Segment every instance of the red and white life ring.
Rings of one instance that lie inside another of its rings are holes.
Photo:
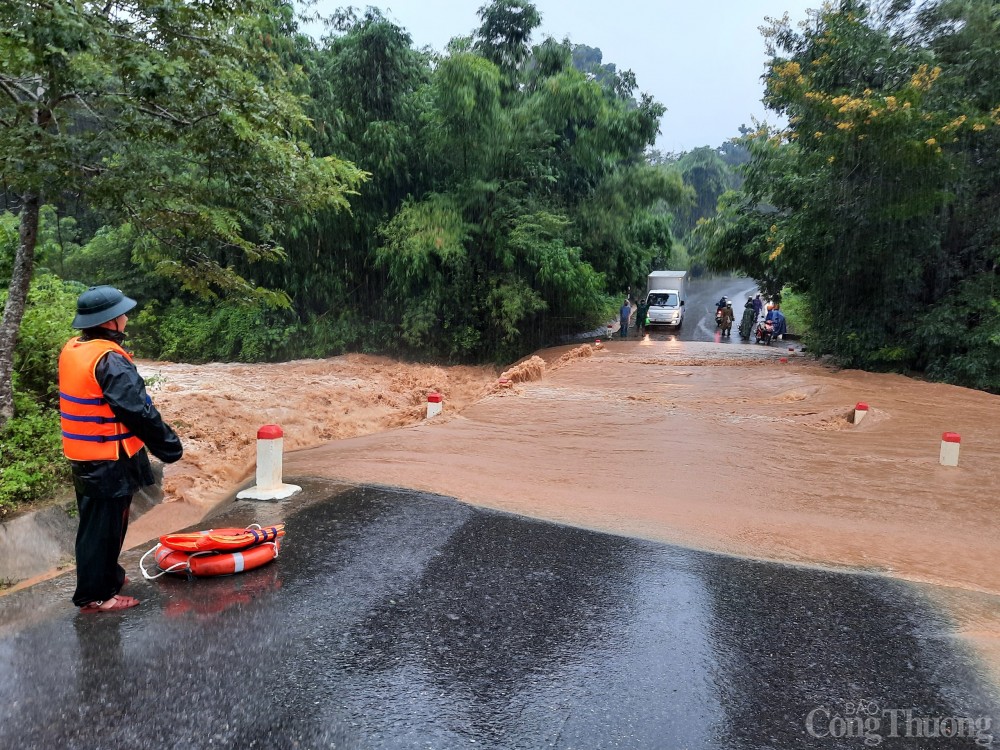
[[[144,555],[139,564],[145,578],[151,580],[167,573],[205,577],[230,575],[247,571],[263,566],[278,557],[280,540],[276,539],[274,541],[261,543],[239,551],[218,551],[188,552],[176,550],[159,544]],[[155,574],[148,573],[142,563],[149,554],[153,554],[156,565],[162,572]]]
[[[285,535],[284,524],[278,524],[262,528],[258,523],[244,528],[232,528],[212,529],[196,532],[167,534],[159,538],[160,544],[165,547],[182,552],[227,551],[242,549],[266,542],[274,541]]]

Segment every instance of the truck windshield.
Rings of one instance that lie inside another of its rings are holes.
[[[670,293],[672,294],[650,294],[648,301],[649,306],[665,306],[676,307],[678,304],[678,295]]]

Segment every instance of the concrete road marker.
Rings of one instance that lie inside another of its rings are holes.
[[[283,431],[279,425],[264,425],[257,431],[257,450],[256,483],[254,487],[237,493],[237,499],[277,500],[286,498],[301,490],[301,487],[282,483]]]
[[[426,417],[429,419],[441,413],[443,409],[442,396],[438,393],[429,393],[427,397],[427,413]]]
[[[868,403],[858,402],[855,407],[853,419],[853,424],[857,425],[868,415],[869,409]]]
[[[942,436],[940,451],[940,464],[946,466],[957,466],[959,461],[960,445],[961,439],[959,433],[945,432]]]

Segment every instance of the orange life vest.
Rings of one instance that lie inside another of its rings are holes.
[[[104,339],[83,340],[76,336],[65,345],[59,357],[60,412],[64,455],[72,461],[118,460],[120,444],[128,456],[134,456],[145,444],[129,432],[117,418],[104,398],[96,377],[96,367],[103,356],[110,352],[116,352],[132,360],[131,356],[115,342]]]

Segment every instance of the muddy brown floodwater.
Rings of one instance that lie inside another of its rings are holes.
[[[496,370],[474,367],[430,367],[359,355],[272,365],[187,365],[141,362],[157,405],[185,441],[185,459],[164,469],[165,503],[136,521],[128,536],[132,545],[198,520],[252,474],[257,426],[277,422],[285,431],[285,475],[328,477],[351,482],[393,485],[449,495],[471,503],[555,521],[753,558],[859,569],[915,582],[955,617],[956,631],[979,651],[994,674],[1000,674],[1000,530],[997,508],[1000,396],[892,375],[832,370],[784,348],[647,340],[546,349],[503,374],[512,382],[501,388]],[[940,438],[946,430],[962,435],[960,467],[939,465]],[[443,393],[445,412],[431,421],[422,420],[428,390]],[[852,425],[854,404],[867,401],[870,415],[859,425]]]

